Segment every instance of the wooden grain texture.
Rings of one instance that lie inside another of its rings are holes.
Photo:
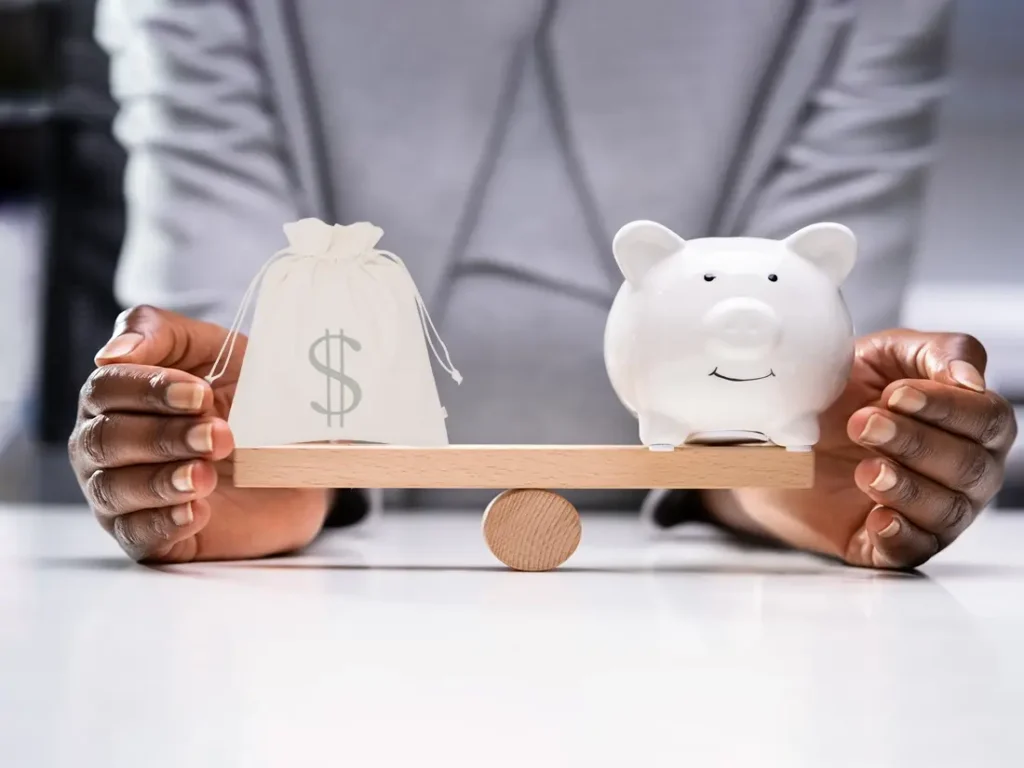
[[[726,446],[688,446],[665,452],[651,451],[644,446],[524,445],[454,445],[430,448],[377,445],[304,444],[292,446],[238,449],[235,453],[234,482],[238,487],[327,488],[523,488],[612,489],[775,487],[806,488],[813,485],[814,459],[812,452],[789,452],[779,447],[764,445]]]
[[[510,568],[522,571],[547,571],[558,567],[569,559],[580,543],[582,531],[580,517],[576,509],[567,499],[552,491],[529,489],[512,489],[499,494],[488,506],[483,516],[482,527],[485,542],[497,559]]]

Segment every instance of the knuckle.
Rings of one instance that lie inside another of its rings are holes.
[[[162,516],[158,510],[139,512],[119,517],[114,520],[113,533],[118,542],[128,555],[137,560],[141,560],[147,557],[157,543],[168,538],[167,529]]]
[[[939,513],[938,524],[944,531],[959,531],[971,517],[973,507],[969,499],[961,493],[949,494]]]
[[[172,382],[164,369],[151,375],[147,376],[143,395],[146,405],[150,407],[157,408],[161,407],[165,405],[165,392]]]
[[[922,460],[928,457],[932,453],[932,449],[929,444],[922,431],[916,428],[912,428],[904,431],[898,443],[898,451],[900,455],[909,460]]]
[[[926,405],[921,414],[926,416],[930,419],[939,423],[954,426],[962,419],[961,410],[953,406],[947,398],[941,397],[928,397]]]
[[[162,461],[167,461],[178,458],[181,440],[179,434],[179,430],[172,420],[158,417],[155,421],[150,441],[150,445],[156,458]]]
[[[80,463],[79,443],[81,430],[84,429],[80,421],[75,427],[69,436],[66,445],[68,456],[73,466],[77,468]]]
[[[78,446],[84,459],[93,466],[100,467],[105,465],[108,459],[107,438],[110,428],[111,418],[105,415],[99,415],[83,425],[79,431],[78,440]]]
[[[1007,441],[1011,444],[1015,441],[1018,435],[1018,422],[1015,408],[1009,401],[1004,398],[1000,397],[1000,402],[998,410],[1003,413],[1007,421]]]
[[[991,463],[989,455],[983,450],[979,448],[972,448],[963,453],[956,471],[958,488],[965,491],[972,491],[978,489],[987,479]]]
[[[147,541],[151,542],[162,541],[167,541],[170,537],[170,529],[167,516],[163,510],[151,510],[142,514],[143,527]]]
[[[100,412],[109,405],[110,396],[116,392],[118,388],[122,386],[126,376],[126,369],[120,365],[111,365],[95,369],[86,379],[79,391],[79,404],[82,410],[95,413]]]
[[[86,456],[82,446],[82,435],[89,423],[89,421],[80,416],[68,438],[67,443],[67,453],[71,464],[78,475],[80,482],[85,479],[81,473],[89,467],[90,459]]]
[[[895,501],[901,506],[915,506],[921,499],[922,491],[918,483],[904,473],[897,472],[898,481],[892,492]]]
[[[1016,425],[1015,416],[1011,406],[998,397],[993,404],[990,416],[981,431],[979,440],[983,445],[988,446],[1001,443],[1007,439],[1015,437]]]
[[[112,477],[109,471],[102,469],[98,469],[90,475],[86,483],[86,494],[96,508],[108,511],[116,511],[119,500],[113,486]]]
[[[146,304],[140,304],[128,308],[119,315],[116,322],[118,326],[129,327],[144,323],[153,319],[159,315],[159,311],[156,307]]]
[[[144,554],[145,550],[143,539],[135,524],[133,516],[123,516],[115,519],[113,526],[113,535],[124,550],[135,559],[139,559]]]
[[[949,335],[949,339],[953,348],[965,355],[971,359],[977,360],[984,364],[987,360],[987,352],[982,342],[975,335],[964,333],[955,333]]]
[[[79,391],[79,404],[86,405],[96,403],[103,384],[110,373],[110,368],[97,368],[88,376]]]
[[[173,472],[177,467],[174,465],[167,465],[150,474],[148,482],[148,491],[153,498],[166,502],[172,502],[177,494],[172,484],[171,477]]]

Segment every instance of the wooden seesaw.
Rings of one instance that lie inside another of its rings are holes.
[[[644,446],[534,445],[455,445],[436,447],[317,443],[274,447],[242,448],[235,451],[234,484],[239,487],[264,488],[464,488],[507,489],[494,498],[485,510],[482,524],[485,541],[495,557],[510,568],[523,571],[544,571],[559,567],[574,553],[581,539],[580,516],[572,503],[551,489],[713,489],[745,487],[806,488],[813,486],[814,462],[813,452],[796,452],[768,444],[722,446],[688,445],[669,451],[653,451]]]

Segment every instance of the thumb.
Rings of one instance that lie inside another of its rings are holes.
[[[980,341],[971,335],[954,333],[929,333],[903,331],[896,332],[891,349],[902,358],[901,362],[916,376],[949,385],[981,392],[987,390],[984,375],[987,362],[987,353]]]
[[[96,366],[102,366],[117,363],[125,363],[193,370],[207,366],[214,362],[227,336],[227,330],[219,326],[189,318],[176,313],[144,305],[125,310],[117,319],[112,337],[95,356]]]

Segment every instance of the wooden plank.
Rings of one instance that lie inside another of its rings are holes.
[[[233,482],[240,487],[335,488],[463,488],[622,489],[772,487],[807,488],[813,485],[814,459],[812,452],[792,452],[770,445],[714,446],[688,446],[661,452],[638,446],[540,445],[453,445],[433,448],[381,445],[307,444],[289,446],[236,449]]]

